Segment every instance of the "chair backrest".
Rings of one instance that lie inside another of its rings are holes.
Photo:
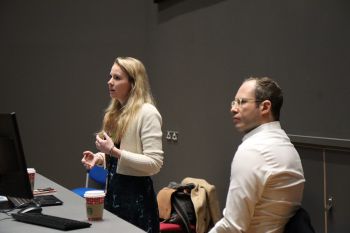
[[[301,207],[300,207],[298,211],[295,214],[288,222],[285,227],[284,233],[315,233],[315,231],[311,223],[311,220],[309,215],[306,210]]]
[[[107,170],[100,166],[94,166],[89,172],[89,178],[90,178],[99,184],[100,184],[104,187],[106,182],[107,172]]]

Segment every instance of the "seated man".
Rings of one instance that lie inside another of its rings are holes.
[[[244,134],[243,141],[237,150],[232,162],[230,182],[223,218],[211,229],[209,233],[283,233],[285,225],[298,209],[301,204],[305,180],[300,157],[281,126],[279,120],[283,99],[282,91],[276,82],[269,78],[249,78],[243,82],[231,104],[231,111],[236,129]]]

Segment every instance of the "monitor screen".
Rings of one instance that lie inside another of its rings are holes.
[[[27,171],[27,167],[22,144],[20,136],[19,130],[15,113],[0,113],[0,195],[5,196],[18,197],[31,199],[33,196]]]

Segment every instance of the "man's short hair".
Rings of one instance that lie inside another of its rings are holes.
[[[282,90],[277,83],[277,82],[268,77],[251,77],[247,79],[244,82],[252,80],[256,80],[255,97],[256,99],[261,101],[268,100],[271,102],[271,111],[275,120],[279,120],[280,118],[280,111],[283,104],[283,95]]]

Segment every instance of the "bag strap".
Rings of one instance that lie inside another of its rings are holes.
[[[180,218],[183,224],[182,224],[185,228],[186,229],[186,233],[192,233],[192,228],[191,230],[189,218],[186,212],[182,207],[182,206],[176,198],[173,198],[173,206],[175,210]],[[174,192],[173,194],[175,194]]]

